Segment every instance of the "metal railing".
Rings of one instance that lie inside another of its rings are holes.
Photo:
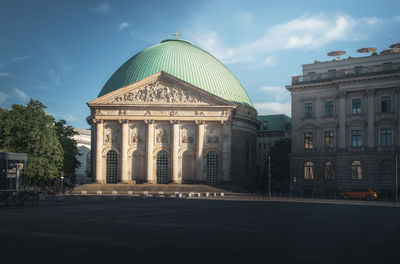
[[[348,78],[362,76],[369,76],[383,74],[400,71],[400,63],[394,63],[392,64],[383,64],[371,66],[361,67],[357,67],[339,70],[334,72],[329,72],[313,74],[297,76],[292,76],[292,85],[304,83],[308,83],[330,81],[335,79],[339,79]]]

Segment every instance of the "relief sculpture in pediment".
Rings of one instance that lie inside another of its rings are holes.
[[[117,96],[113,99],[113,103],[183,103],[202,104],[206,102],[198,96],[194,94],[190,91],[185,90],[176,86],[170,85],[162,85],[159,81],[149,84],[143,88],[137,89],[132,90],[122,95]]]

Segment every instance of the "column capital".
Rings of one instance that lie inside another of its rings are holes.
[[[367,95],[375,95],[376,94],[376,90],[374,89],[369,89],[367,90],[366,91]]]
[[[103,124],[104,120],[102,119],[97,119],[93,118],[93,123],[98,124]]]
[[[145,124],[149,125],[147,124],[153,124],[156,122],[153,120],[146,120],[148,119],[144,120]]]
[[[129,120],[125,119],[120,119],[118,120],[120,124],[128,124],[129,122]]]
[[[170,120],[170,124],[180,124],[180,121],[178,120]]]
[[[200,125],[198,124],[203,124],[204,126],[205,122],[204,120],[195,120],[195,124]]]

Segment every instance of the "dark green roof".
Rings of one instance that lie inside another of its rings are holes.
[[[234,75],[217,59],[207,52],[193,45],[188,41],[177,39],[169,39],[161,42],[140,52],[131,58],[118,69],[105,84],[98,97],[99,97],[140,80],[158,72],[163,71],[168,73],[193,85],[222,98],[228,101],[253,106],[251,101],[246,92]]]
[[[275,115],[262,115],[257,117],[257,120],[261,123],[258,132],[263,132],[282,131],[288,131],[290,134],[291,124],[291,119],[287,116],[283,114],[279,114]],[[268,123],[267,129],[264,129],[263,124],[264,121],[267,121]]]

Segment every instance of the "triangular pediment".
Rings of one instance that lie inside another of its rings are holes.
[[[174,76],[164,72],[159,72],[136,82],[88,102],[89,106],[96,105],[167,105],[200,105],[204,106],[223,105],[232,105],[232,103],[188,83]]]

